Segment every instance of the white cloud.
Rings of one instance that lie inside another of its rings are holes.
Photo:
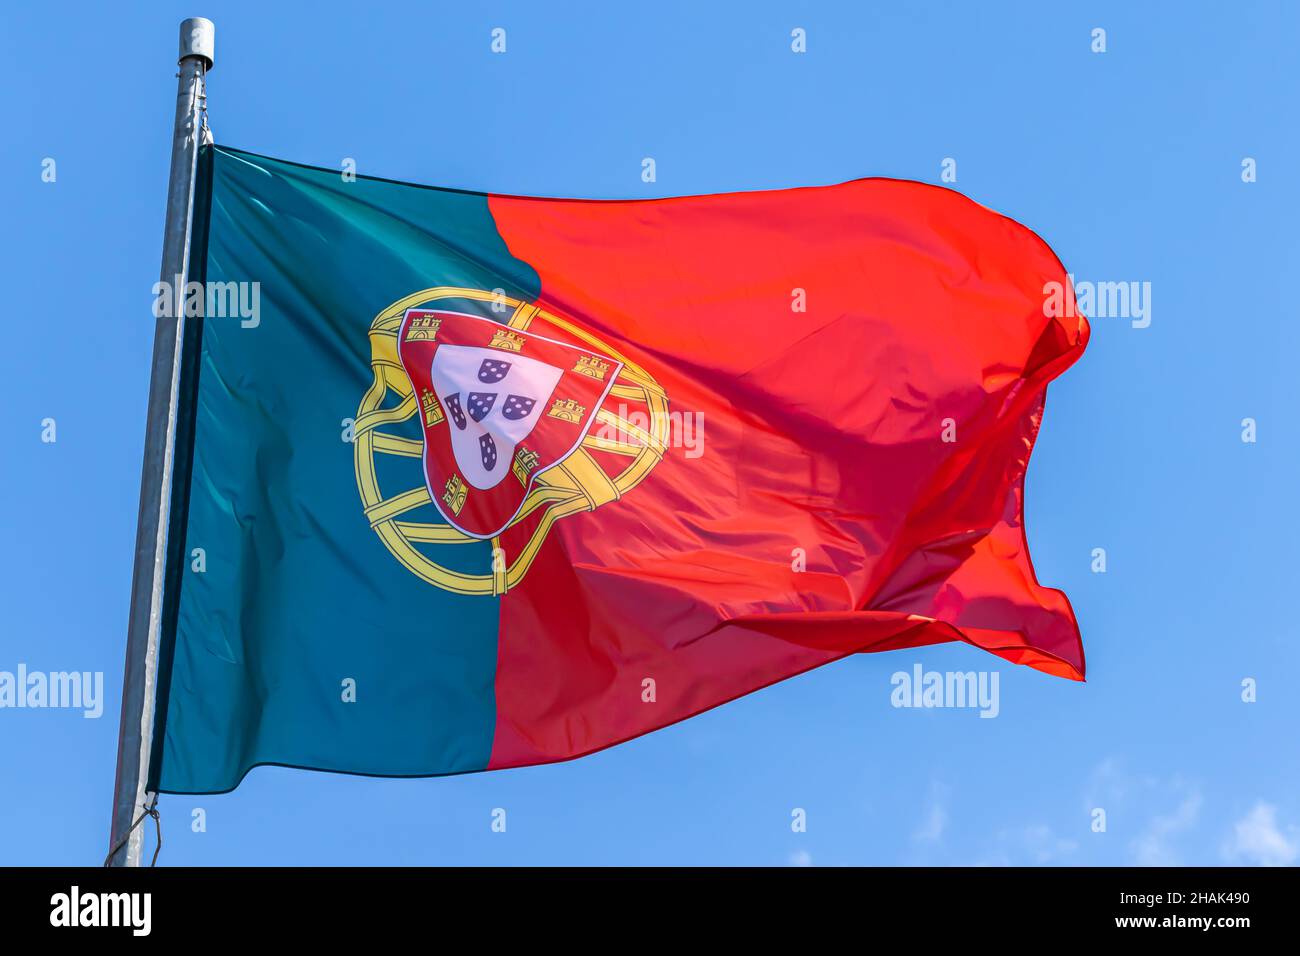
[[[1263,866],[1278,866],[1293,864],[1300,855],[1300,834],[1295,826],[1279,827],[1276,806],[1261,801],[1256,803],[1244,817],[1234,823],[1232,833],[1224,847],[1224,855],[1229,861],[1242,862]]]
[[[998,831],[989,852],[980,857],[974,865],[981,866],[1002,866],[1048,865],[1062,861],[1078,849],[1078,842],[1057,835],[1047,824],[1035,823],[1024,826],[1004,828]]]
[[[1162,784],[1156,776],[1129,773],[1115,757],[1108,757],[1099,763],[1090,774],[1084,798],[1085,809],[1090,813],[1093,808],[1118,806]]]
[[[789,865],[796,867],[811,867],[813,864],[812,855],[806,850],[800,849],[790,854],[789,861]]]
[[[1034,863],[1041,865],[1049,863],[1073,852],[1078,847],[1075,841],[1058,837],[1047,825],[1035,824],[1024,828],[1018,835],[1018,843],[1024,848]]]
[[[920,825],[913,836],[917,842],[935,844],[941,840],[945,831],[949,818],[945,798],[945,794],[941,788],[936,785],[931,788],[931,794]]]
[[[1145,830],[1132,842],[1132,849],[1137,864],[1145,866],[1169,866],[1180,865],[1180,858],[1173,844],[1174,838],[1192,827],[1198,819],[1203,800],[1200,791],[1192,788],[1171,813],[1153,816]]]
[[[1194,782],[1177,775],[1167,778],[1148,772],[1132,772],[1117,758],[1109,757],[1094,767],[1086,785],[1083,804],[1090,820],[1095,809],[1105,810],[1108,827],[1123,832],[1138,833],[1127,845],[1134,864],[1148,866],[1183,865],[1181,848],[1190,846],[1189,832],[1197,827],[1204,801],[1201,790]]]

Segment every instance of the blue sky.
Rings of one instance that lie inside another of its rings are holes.
[[[944,158],[957,160],[957,189],[1039,232],[1079,280],[1150,282],[1151,325],[1098,316],[1087,355],[1052,388],[1026,491],[1029,537],[1039,579],[1071,595],[1088,653],[1088,684],[1060,681],[957,645],[848,659],[604,753],[562,765],[445,779],[381,780],[258,768],[229,796],[163,798],[164,863],[451,864],[1090,864],[1295,862],[1300,851],[1300,767],[1296,624],[1289,617],[1298,547],[1295,303],[1287,295],[1299,262],[1295,46],[1300,10],[1288,3],[1195,4],[880,3],[566,4],[561,15],[533,3],[336,5],[208,1],[204,4],[6,5],[0,16],[0,256],[9,311],[0,357],[4,450],[0,481],[0,669],[103,671],[106,712],[0,709],[0,864],[98,862],[107,837],[151,335],[150,289],[157,277],[173,105],[176,26],[187,15],[216,21],[218,62],[209,84],[210,121],[219,143],[325,167],[353,157],[361,174],[504,193],[597,197],[641,197],[820,184],[874,175],[938,182]],[[892,708],[890,675],[919,663],[931,670],[999,671],[1001,714]],[[792,29],[806,29],[807,53],[790,51]],[[656,158],[657,183],[640,181],[645,156]],[[507,53],[490,52],[495,27],[506,30]],[[1092,573],[1093,549],[1106,549],[1107,572]],[[807,832],[791,832],[793,809],[806,810]],[[1242,419],[1256,420],[1257,442],[1242,442]],[[507,810],[506,833],[492,832],[493,809]],[[1242,182],[1244,158],[1257,161],[1257,182]],[[57,421],[57,442],[41,441],[45,418]],[[1092,832],[1093,808],[1106,810],[1106,832]],[[1091,52],[1096,27],[1106,29],[1106,53]],[[55,159],[57,180],[42,182],[43,159]],[[1241,700],[1245,679],[1258,682],[1255,703]],[[194,808],[205,811],[206,832],[191,831]]]

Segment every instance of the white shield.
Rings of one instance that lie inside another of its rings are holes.
[[[537,360],[497,349],[442,344],[434,354],[430,379],[447,418],[455,459],[463,477],[471,486],[485,491],[494,487],[511,471],[511,462],[516,446],[527,437],[542,414],[564,370]]]

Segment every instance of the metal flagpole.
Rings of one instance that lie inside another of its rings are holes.
[[[213,66],[214,24],[205,18],[188,18],[180,24],[178,87],[160,277],[172,306],[156,322],[152,360],[123,687],[122,705],[110,841],[110,866],[139,866],[143,842],[143,827],[134,827],[154,797],[146,792],[153,727],[173,455],[183,334],[184,289],[188,276],[193,200],[198,150],[205,132],[201,125],[205,75]]]

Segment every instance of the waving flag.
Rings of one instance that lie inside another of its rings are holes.
[[[1049,382],[1080,356],[1089,334],[1083,319],[1050,314],[1044,289],[1069,282],[1049,247],[1025,228],[944,188],[873,178],[827,187],[644,201],[582,201],[495,196],[353,177],[210,146],[202,152],[191,276],[204,284],[205,317],[187,324],[153,781],[164,792],[227,791],[259,763],[392,776],[459,773],[568,759],[629,739],[848,654],[960,640],[1051,674],[1082,680],[1085,658],[1067,598],[1035,581],[1021,518],[1023,482]]]

